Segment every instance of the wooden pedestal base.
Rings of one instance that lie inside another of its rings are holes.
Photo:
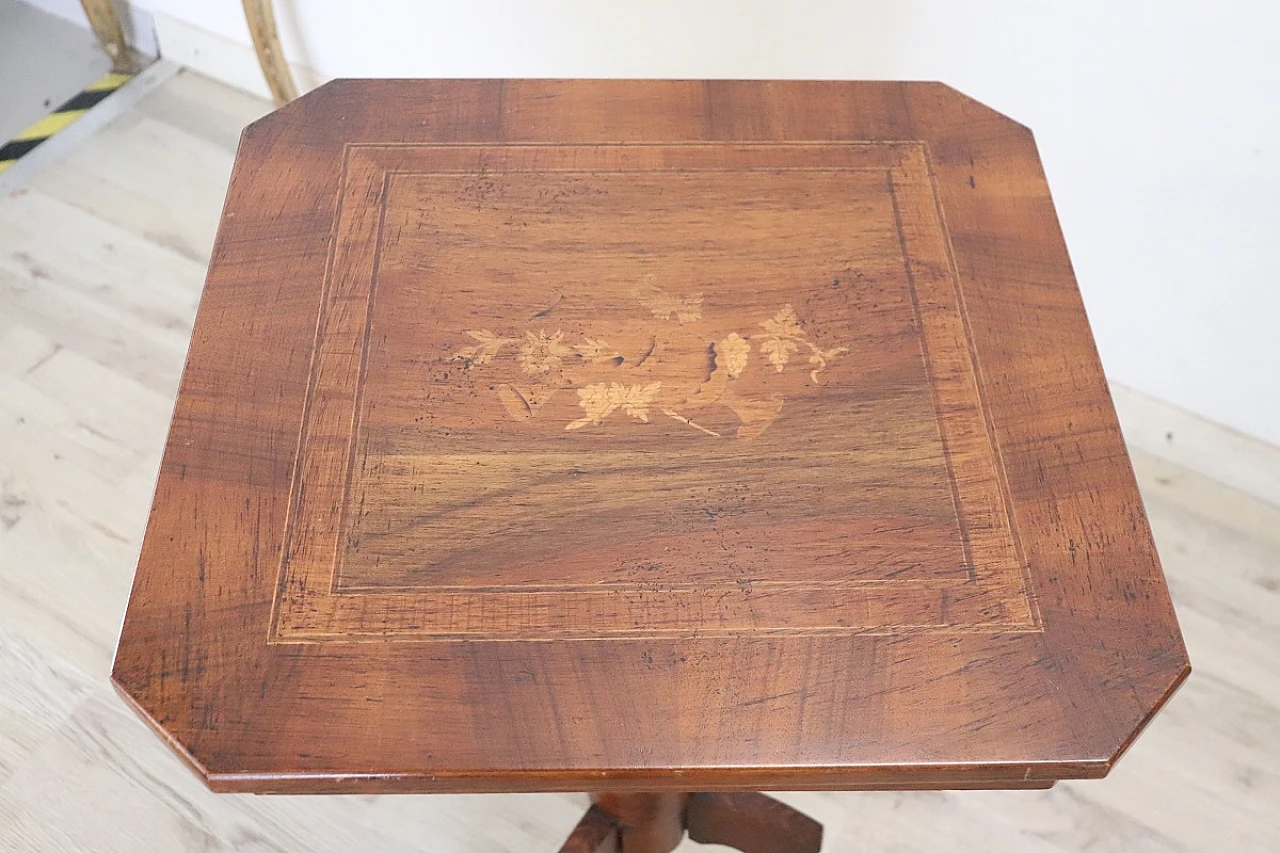
[[[559,853],[669,853],[679,845],[686,831],[693,840],[701,843],[726,845],[744,853],[820,853],[823,828],[816,821],[772,798],[759,793],[641,793],[619,794],[593,794],[594,803],[562,847]]]

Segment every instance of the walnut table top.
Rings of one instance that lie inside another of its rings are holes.
[[[248,127],[240,148],[187,363],[113,676],[119,688],[216,790],[269,792],[834,789],[1046,786],[1059,779],[1102,776],[1190,669],[1032,138],[1026,128],[939,84],[557,81],[338,81]]]

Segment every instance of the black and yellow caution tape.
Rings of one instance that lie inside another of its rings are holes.
[[[127,74],[109,73],[63,104],[54,112],[33,124],[0,148],[0,174],[14,164],[17,160],[78,119],[94,106],[129,81],[132,76]]]

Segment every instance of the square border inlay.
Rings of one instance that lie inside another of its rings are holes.
[[[741,634],[824,635],[1040,631],[1041,625],[1008,503],[1004,473],[979,391],[969,332],[925,145],[921,143],[803,143],[503,144],[346,145],[335,233],[316,330],[316,340],[269,639],[273,643],[464,639],[538,641],[731,636]],[[891,198],[928,375],[969,577],[963,580],[761,581],[770,591],[768,612],[788,613],[789,625],[772,624],[748,591],[706,584],[664,585],[662,598],[681,598],[678,608],[638,584],[582,585],[541,590],[450,587],[435,591],[349,592],[336,588],[347,500],[353,474],[384,216],[390,187],[397,175],[490,172],[745,170],[881,171]]]

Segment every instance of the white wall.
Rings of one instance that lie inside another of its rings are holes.
[[[566,76],[864,78],[941,79],[1035,129],[1109,377],[1226,425],[1280,445],[1280,291],[1270,243],[1280,231],[1280,5],[1240,0],[963,0],[647,0],[631,3],[590,0],[275,0],[287,56],[327,76]],[[247,46],[248,33],[235,0],[138,0],[157,13],[162,49],[191,50],[192,25]],[[237,75],[253,77],[242,47]]]
[[[139,52],[148,56],[157,56],[159,52],[151,16],[135,4],[130,5],[122,0],[112,0],[116,4],[125,36],[129,45]],[[77,24],[89,30],[89,25],[80,0],[17,0],[23,3]]]

